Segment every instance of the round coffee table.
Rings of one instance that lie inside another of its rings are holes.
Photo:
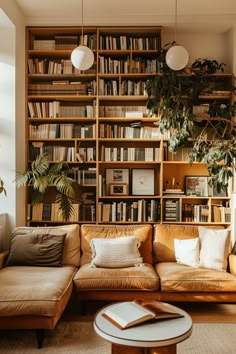
[[[116,305],[108,305],[96,313],[94,323],[94,328],[97,334],[112,344],[112,354],[175,354],[177,344],[188,338],[192,332],[192,319],[185,311],[175,306],[165,303],[166,305],[183,315],[183,317],[174,319],[163,320],[144,324],[122,330],[117,327],[108,320],[102,316],[103,313],[108,307]]]

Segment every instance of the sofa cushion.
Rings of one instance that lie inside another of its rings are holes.
[[[129,236],[125,237],[119,237],[111,239],[94,238],[90,241],[90,245],[92,250],[92,260],[91,264],[93,267],[116,268],[139,266],[143,264],[143,260],[139,252],[140,243],[139,239],[135,236]]]
[[[51,267],[12,266],[1,269],[0,274],[0,282],[1,286],[0,297],[0,317],[9,316],[35,315],[48,316],[57,316],[68,301],[72,292],[73,286],[73,277],[77,269],[75,266]]]
[[[43,227],[19,227],[15,228],[14,233],[21,233],[25,234],[32,233],[46,233],[50,235],[61,235],[62,233],[66,233],[66,237],[64,243],[62,262],[63,265],[70,265],[79,266],[80,262],[80,227],[76,224],[72,224],[70,225],[57,226]]]
[[[203,268],[195,268],[173,262],[163,262],[155,265],[155,268],[159,276],[160,280],[160,285],[161,291],[166,292],[194,292],[192,293],[201,292],[231,292],[231,293],[236,291],[236,277],[228,272],[221,272],[214,270]]]
[[[182,240],[178,239],[174,239],[175,258],[176,258],[177,263],[183,264],[194,267],[198,267],[199,266],[200,246],[199,238],[194,238],[192,239]]]
[[[92,262],[92,251],[90,245],[90,241],[95,238],[104,238],[104,239],[121,237],[130,236],[137,236],[141,244],[139,250],[142,258],[145,263],[152,263],[152,225],[95,225],[83,224],[81,227],[81,252],[82,250],[81,259],[81,265]]]
[[[158,290],[159,286],[159,279],[152,265],[146,263],[141,267],[113,268],[91,268],[90,264],[85,264],[79,268],[74,278],[74,285],[77,291],[88,290],[153,290],[151,291]]]
[[[45,266],[62,266],[62,257],[64,240],[66,235],[65,233],[56,235],[52,235],[45,233],[36,233],[34,232],[26,234],[22,234],[19,230],[12,234],[10,249],[8,258],[5,266],[20,265]]]
[[[229,233],[227,229],[219,230],[211,230],[204,227],[199,226],[200,250],[200,267],[203,267],[213,269],[220,271],[227,271],[228,258],[230,251],[230,237]]]

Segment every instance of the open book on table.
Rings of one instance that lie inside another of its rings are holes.
[[[115,305],[111,306],[104,311],[103,316],[119,328],[122,329],[128,328],[150,320],[159,320],[183,317],[182,315],[171,308],[166,304],[161,302],[155,301],[135,300],[131,302],[122,302]]]

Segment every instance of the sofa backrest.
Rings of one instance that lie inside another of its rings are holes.
[[[41,233],[46,233],[50,234],[55,235],[63,233],[66,233],[64,244],[62,260],[62,265],[73,265],[78,267],[80,263],[80,226],[77,224],[72,224],[68,225],[58,226],[36,227],[19,227],[15,228],[14,232],[18,231],[18,230],[25,234],[34,232]]]
[[[198,227],[189,225],[184,226],[182,225],[176,225],[156,224],[154,227],[153,250],[154,256],[154,262],[176,262],[174,247],[174,238],[183,239],[189,239],[198,237]]]
[[[199,237],[198,229],[198,225],[179,225],[171,224],[173,225],[161,224],[155,224],[153,233],[153,253],[154,263],[161,262],[176,262],[174,247],[174,238],[181,239],[189,239]],[[207,226],[207,228],[214,229],[223,229],[223,227],[217,226]]]
[[[90,241],[94,238],[112,238],[128,236],[137,236],[141,243],[139,250],[144,262],[152,264],[152,226],[147,224],[143,225],[97,225],[83,224],[81,227],[81,252],[82,250],[81,259],[81,265],[90,263],[92,260],[92,253],[90,245]]]

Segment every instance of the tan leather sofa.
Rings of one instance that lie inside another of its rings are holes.
[[[78,224],[59,227],[37,228],[39,232],[47,233],[55,235],[57,232],[66,231],[62,259],[62,266],[58,267],[32,266],[3,266],[4,260],[7,256],[7,252],[1,253],[0,264],[0,329],[35,329],[37,335],[38,347],[42,348],[44,330],[48,329],[52,330],[55,326],[62,314],[71,296],[73,289],[73,278],[77,271],[80,263],[80,237]],[[24,233],[29,233],[36,230],[34,227],[28,228],[16,228]]]
[[[236,255],[229,254],[229,268],[227,272],[218,271],[204,268],[193,268],[176,262],[174,250],[174,238],[185,239],[198,237],[198,226],[162,225],[157,224],[153,226],[147,224],[127,225],[85,225],[70,225],[59,227],[35,228],[21,228],[25,232],[31,232],[37,230],[54,234],[59,230],[66,231],[63,253],[62,267],[14,266],[4,266],[4,258],[7,254],[2,254],[0,258],[0,329],[37,329],[38,347],[42,347],[43,330],[54,328],[70,299],[76,300],[76,305],[82,304],[84,300],[132,300],[136,298],[151,299],[174,302],[198,301],[211,302],[236,302]],[[105,268],[91,266],[92,255],[90,241],[95,238],[111,239],[130,235],[137,236],[141,244],[139,250],[144,262],[144,266],[137,267]]]
[[[193,302],[203,301],[204,302],[236,302],[236,255],[229,255],[230,267],[230,271],[224,272],[203,268],[194,268],[184,265],[176,263],[174,248],[174,238],[187,239],[198,237],[198,226],[192,226],[155,224],[155,226],[145,225],[82,225],[81,230],[81,262],[80,267],[74,278],[74,286],[78,299],[83,300],[131,300],[135,298],[151,299],[163,301],[180,302],[188,301]],[[103,237],[105,238],[129,235],[131,234],[138,236],[141,242],[140,252],[145,263],[145,267],[132,267],[116,269],[92,268],[90,265],[92,256],[89,241],[95,237]]]

